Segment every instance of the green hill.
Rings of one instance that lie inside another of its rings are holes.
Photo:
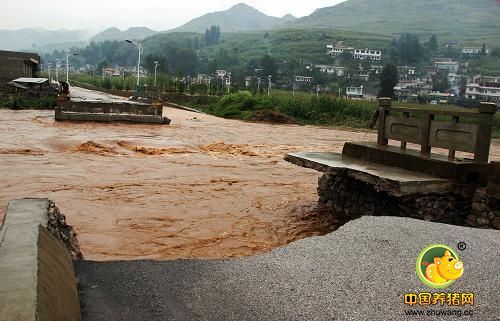
[[[190,21],[182,26],[172,30],[174,32],[204,32],[205,30],[213,25],[218,25],[225,32],[229,32],[252,31],[273,29],[271,28],[296,20],[292,15],[287,15],[280,19],[280,18],[268,16],[252,7],[242,3],[240,3],[225,11],[209,13]]]
[[[442,38],[448,37],[478,43],[488,40],[500,42],[500,6],[494,0],[353,0],[349,0],[335,6],[318,9],[309,16],[300,19],[287,27],[308,28],[330,28],[395,35],[405,32],[414,33],[423,35],[436,34]]]

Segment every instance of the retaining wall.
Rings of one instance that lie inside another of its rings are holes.
[[[68,240],[75,236],[71,228],[65,224],[65,220],[56,208],[54,204],[47,199],[23,199],[9,202],[3,225],[0,230],[0,321],[80,321],[80,309],[78,295],[71,256],[65,244],[56,238],[57,237]],[[53,222],[49,224],[51,207]],[[48,231],[47,225],[53,226]]]
[[[335,215],[340,216],[345,221],[357,218],[364,215],[379,216],[392,216],[409,217],[429,221],[483,228],[493,228],[500,229],[500,203],[497,197],[488,193],[486,188],[471,184],[455,185],[453,189],[445,192],[395,193],[379,184],[374,185],[351,176],[347,170],[340,169],[336,170],[331,169],[320,178],[318,187],[319,203]]]

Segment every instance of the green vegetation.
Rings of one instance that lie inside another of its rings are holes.
[[[239,92],[237,93],[224,96],[215,102],[205,102],[195,98],[192,103],[192,106],[208,113],[222,117],[248,120],[252,120],[260,112],[273,112],[285,115],[291,120],[297,123],[319,125],[329,125],[362,128],[365,127],[370,118],[377,107],[375,102],[357,101],[353,101],[327,96],[323,96],[317,97],[313,95],[301,93],[291,96],[290,93],[276,92],[269,96],[265,95],[253,95],[249,92]]]
[[[234,119],[251,120],[259,120],[259,114],[282,114],[291,121],[302,124],[357,128],[366,128],[371,117],[377,108],[377,103],[363,100],[349,100],[328,96],[321,96],[299,93],[293,96],[285,92],[275,92],[270,96],[258,94],[254,95],[249,92],[240,92],[228,95],[216,100],[201,96],[194,97],[190,106],[216,116]],[[433,109],[457,109],[462,111],[467,109],[451,106],[444,107],[429,105],[408,104],[398,103],[398,106]],[[493,131],[493,137],[500,138],[500,113],[497,113],[494,118]]]
[[[26,109],[49,110],[53,109],[57,106],[57,102],[56,97],[52,96],[47,96],[36,98],[24,97],[20,96],[18,97],[10,98],[0,97],[0,108],[7,108],[17,110]]]

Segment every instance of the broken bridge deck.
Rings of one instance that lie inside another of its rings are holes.
[[[349,176],[378,187],[385,190],[389,190],[396,194],[442,192],[448,192],[452,190],[454,184],[451,180],[412,171],[361,160],[335,153],[327,152],[303,152],[301,153],[291,153],[286,156],[284,160],[299,166],[309,168],[326,173],[339,171],[347,171]]]

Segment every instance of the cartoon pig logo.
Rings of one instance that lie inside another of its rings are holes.
[[[452,249],[445,245],[432,245],[423,250],[420,254],[417,260],[417,273],[422,281],[429,286],[436,288],[444,288],[450,285],[462,276],[464,271],[464,266],[463,262],[459,260],[458,256]]]

